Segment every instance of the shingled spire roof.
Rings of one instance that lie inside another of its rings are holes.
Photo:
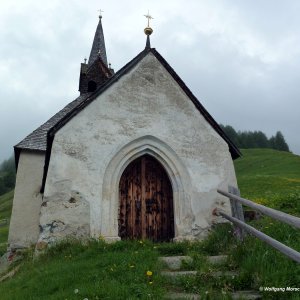
[[[89,58],[88,63],[89,66],[94,63],[96,59],[100,56],[100,57],[105,65],[108,66],[106,52],[104,37],[102,25],[101,19],[102,21],[102,17],[100,14],[99,18],[99,22],[96,30],[92,47]]]

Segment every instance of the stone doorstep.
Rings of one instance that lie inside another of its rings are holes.
[[[227,255],[219,255],[215,256],[208,256],[207,258],[209,263],[213,265],[217,265],[220,264],[225,263],[228,257]]]
[[[170,270],[180,270],[183,261],[188,263],[192,262],[192,258],[189,256],[170,256],[168,257],[159,257],[159,261],[163,262],[167,265]]]

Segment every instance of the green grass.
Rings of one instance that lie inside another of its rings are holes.
[[[164,292],[162,280],[159,267],[157,264],[157,258],[159,254],[155,249],[153,244],[148,242],[118,242],[114,244],[106,244],[101,241],[90,241],[87,245],[83,245],[75,241],[64,242],[53,248],[32,263],[31,257],[22,265],[20,270],[14,279],[1,283],[0,289],[1,293],[1,299],[29,299],[82,299],[86,298],[91,299],[159,299]],[[153,275],[147,276],[147,271],[151,271]]]
[[[7,219],[8,221],[7,225],[5,226],[0,227],[0,255],[2,255],[6,252],[7,244],[8,233],[10,216],[11,215],[12,205],[13,195],[14,191],[10,191],[10,192],[0,196],[0,220]]]
[[[74,241],[64,242],[48,250],[46,254],[33,261],[31,251],[27,254],[18,273],[11,279],[0,284],[0,299],[116,299],[161,299],[170,288],[188,292],[195,292],[203,296],[203,299],[230,299],[229,292],[242,289],[251,289],[258,291],[260,286],[289,287],[299,287],[300,279],[300,266],[263,242],[254,237],[247,236],[243,243],[238,243],[232,235],[233,230],[230,224],[222,224],[214,227],[208,238],[201,242],[189,243],[191,242],[154,244],[150,242],[134,242],[124,241],[113,244],[106,244],[101,241],[91,241],[84,245]],[[243,157],[235,161],[235,166],[242,197],[248,198],[265,205],[296,215],[300,215],[300,157],[289,153],[265,149],[242,150]],[[292,227],[265,217],[249,224],[300,252],[300,232]],[[189,255],[193,257],[193,263],[183,265],[185,269],[198,271],[196,278],[186,278],[178,279],[174,282],[161,277],[159,273],[164,266],[157,263],[157,258],[162,255]],[[10,214],[13,192],[0,196],[0,218],[8,218]],[[264,299],[300,299],[300,293],[280,293],[264,292]],[[206,255],[229,254],[228,262],[217,266],[209,265]],[[225,270],[238,271],[239,275],[232,278],[223,277],[216,279],[212,276],[213,272]],[[0,232],[0,241],[7,241],[7,227],[1,227]],[[150,277],[146,275],[147,270],[154,273]],[[78,289],[78,293],[73,292]]]
[[[0,220],[3,219],[7,218],[9,219],[11,214],[12,204],[13,197],[14,191],[11,191],[5,194],[0,196]]]
[[[242,149],[243,157],[235,161],[235,167],[239,186],[241,194],[244,198],[249,198],[258,203],[290,213],[298,215],[300,214],[300,157],[291,153],[267,149]]]

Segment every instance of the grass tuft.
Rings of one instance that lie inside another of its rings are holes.
[[[149,241],[122,241],[107,245],[103,240],[90,240],[83,243],[76,240],[66,240],[57,244],[36,259],[32,261],[33,249],[24,252],[22,263],[18,273],[12,279],[1,283],[0,288],[1,300],[36,299],[130,299],[161,299],[170,288],[182,291],[197,293],[204,299],[230,299],[230,292],[242,289],[253,289],[257,292],[260,286],[291,287],[299,287],[300,277],[300,266],[263,242],[252,236],[247,236],[243,243],[237,243],[232,234],[234,230],[228,222],[213,227],[208,237],[202,242],[161,243],[155,244]],[[244,157],[234,162],[242,197],[254,200],[258,203],[296,215],[300,215],[300,157],[289,153],[266,149],[249,149],[243,151]],[[300,231],[264,216],[261,220],[250,221],[251,225],[292,248],[300,252]],[[190,255],[193,259],[193,263],[183,263],[182,268],[186,270],[196,270],[199,274],[195,277],[183,277],[174,281],[163,278],[159,273],[164,266],[157,263],[159,256],[170,256],[172,255]],[[13,191],[0,197],[0,218],[10,218]],[[264,299],[299,299],[299,293],[282,293],[263,292]],[[219,265],[212,265],[208,262],[207,255],[228,254],[228,261]],[[0,227],[0,252],[6,250],[6,246],[8,227]],[[238,272],[238,276],[215,278],[214,272],[233,271]]]

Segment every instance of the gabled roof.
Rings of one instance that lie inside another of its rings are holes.
[[[58,130],[72,118],[80,111],[102,93],[115,82],[119,80],[121,77],[127,73],[143,59],[147,54],[151,52],[161,63],[179,85],[186,94],[191,100],[199,111],[204,117],[207,121],[216,131],[227,143],[231,154],[233,159],[237,158],[241,156],[241,154],[239,150],[233,143],[213,118],[185,84],[181,78],[177,74],[174,70],[167,62],[158,52],[155,48],[146,48],[141,52],[133,59],[121,69],[112,77],[87,98],[82,101],[72,110],[61,119],[54,127],[49,130],[49,135],[53,136],[57,130]]]
[[[15,146],[15,148],[42,151],[47,151],[47,135],[52,136],[63,126],[80,111],[102,93],[115,82],[119,80],[124,75],[127,73],[135,66],[150,52],[158,59],[194,104],[199,111],[208,122],[227,143],[229,147],[231,154],[234,159],[242,155],[239,150],[227,136],[218,124],[202,105],[199,101],[193,94],[174,70],[158,52],[155,48],[146,48],[141,52],[121,69],[112,77],[101,86],[93,93],[87,93],[80,96],[66,106],[46,122],[34,131],[23,140]]]
[[[22,149],[36,151],[46,151],[47,147],[47,138],[46,140],[47,133],[52,127],[60,121],[63,117],[80,104],[83,100],[87,98],[90,94],[85,94],[80,96],[66,106],[52,117],[46,122],[35,130],[16,145],[15,144],[15,149]]]
[[[95,92],[83,94],[69,104],[45,123],[25,138],[25,139],[15,146],[16,162],[18,161],[19,154],[22,149],[40,151],[46,151],[46,155],[44,171],[43,185],[42,190],[44,186],[47,174],[48,166],[50,159],[52,144],[55,134],[62,127],[89,104],[134,67],[150,52],[156,57],[186,94],[206,120],[214,129],[226,142],[229,146],[229,150],[233,159],[235,159],[241,156],[239,149],[234,144],[225,133],[218,124],[193,94],[174,70],[161,55],[157,52],[155,48],[146,48],[141,52],[114,75],[99,87]]]

